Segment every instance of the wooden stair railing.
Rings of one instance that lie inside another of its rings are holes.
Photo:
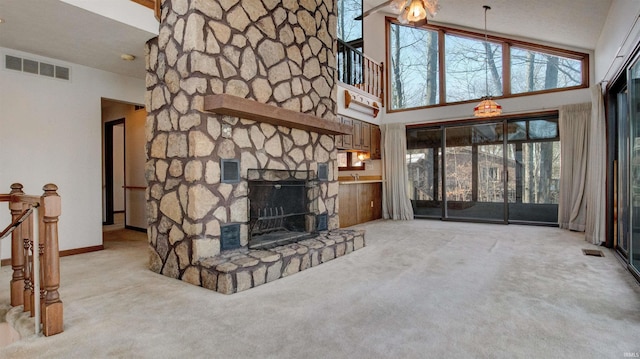
[[[48,184],[43,187],[44,192],[42,196],[27,195],[22,191],[23,187],[20,183],[13,183],[9,194],[0,194],[0,202],[9,202],[9,208],[11,212],[12,222],[0,235],[0,239],[11,233],[11,264],[13,272],[10,284],[11,306],[18,306],[23,305],[24,312],[30,312],[30,316],[35,318],[36,333],[40,333],[40,326],[45,337],[63,332],[63,305],[58,291],[60,284],[60,274],[58,236],[58,219],[61,213],[61,201],[57,191],[58,187],[53,184]],[[34,222],[34,212],[38,218]]]

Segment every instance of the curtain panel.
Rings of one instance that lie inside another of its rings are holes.
[[[382,210],[384,219],[403,220],[412,220],[414,215],[409,196],[408,185],[408,171],[406,163],[406,152],[407,148],[406,137],[406,128],[404,124],[386,124],[382,126],[382,139],[383,177]]]
[[[586,205],[587,201],[585,195],[587,176],[588,142],[589,138],[589,127],[591,115],[591,103],[585,103],[559,106],[559,122],[561,153],[560,191],[558,220],[560,228],[578,231],[585,231],[586,225]]]
[[[606,202],[606,155],[607,151],[606,142],[606,125],[604,100],[602,93],[602,88],[599,83],[591,87],[592,109],[589,134],[588,149],[587,185],[586,193],[587,197],[586,206],[586,231],[585,229],[586,240],[594,244],[599,244],[606,241],[606,236],[605,232],[606,224],[605,210]]]

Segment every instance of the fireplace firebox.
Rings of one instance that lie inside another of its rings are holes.
[[[315,236],[317,232],[317,218],[318,181],[314,171],[252,169],[248,170],[248,195],[250,216],[249,223],[249,248],[253,249],[274,247],[282,244],[295,242]]]

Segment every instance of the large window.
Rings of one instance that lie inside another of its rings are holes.
[[[393,20],[388,20],[388,35],[389,111],[426,107],[471,101],[476,101],[485,96],[502,97],[588,87],[588,54],[581,53],[492,36],[486,38],[483,34],[430,25],[419,27],[398,24]]]

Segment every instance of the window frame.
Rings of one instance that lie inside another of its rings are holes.
[[[502,45],[502,82],[503,94],[499,96],[491,96],[495,99],[512,98],[580,89],[589,87],[590,76],[589,59],[589,54],[550,46],[492,35],[486,35],[487,41]],[[581,84],[575,86],[541,90],[514,94],[511,91],[511,47],[577,60],[581,62],[582,70],[582,79]],[[415,27],[438,32],[438,87],[439,95],[437,104],[399,109],[386,108],[388,113],[400,112],[477,102],[480,98],[463,101],[451,102],[446,102],[446,78],[445,74],[446,68],[445,56],[446,51],[445,34],[447,34],[485,41],[485,34],[481,33],[444,26],[428,24],[417,26],[408,24],[404,25],[399,23],[395,17],[385,17],[385,41],[386,61],[390,65],[390,29],[392,25]],[[386,88],[386,103],[391,104],[391,66],[386,66],[385,82]]]

